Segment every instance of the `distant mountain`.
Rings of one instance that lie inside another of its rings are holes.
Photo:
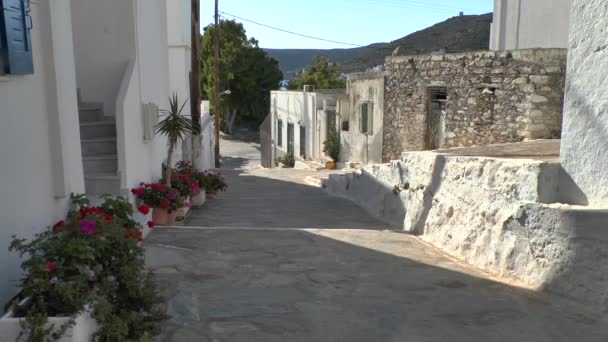
[[[390,56],[399,45],[398,55],[423,54],[444,49],[447,52],[454,52],[480,50],[489,49],[490,31],[490,25],[492,21],[492,13],[482,15],[470,15],[454,17],[425,29],[388,43],[378,43],[359,48],[322,50],[316,49],[265,49],[271,56],[278,60],[286,78],[291,79],[298,72],[313,62],[317,56],[325,57],[337,63],[342,71],[346,73],[361,71],[383,63],[386,56]]]

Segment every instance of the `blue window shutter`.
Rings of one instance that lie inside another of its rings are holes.
[[[0,0],[2,13],[1,12],[2,19],[0,23],[2,26],[2,55],[4,73],[9,74],[32,74],[34,70],[31,46],[31,38],[30,31],[32,23],[31,21],[29,0]]]

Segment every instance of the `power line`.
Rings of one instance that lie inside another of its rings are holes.
[[[344,45],[359,47],[365,47],[364,45],[348,43],[331,40],[312,36],[307,35],[290,31],[283,29],[271,26],[257,22],[237,16],[226,12],[219,12],[225,15],[245,21],[261,26],[272,29],[280,31],[286,33],[296,35],[307,38],[312,39]]]

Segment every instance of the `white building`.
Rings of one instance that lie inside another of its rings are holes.
[[[323,144],[331,127],[338,130],[339,117],[346,109],[341,107],[341,103],[348,103],[345,90],[321,90],[312,92],[306,91],[271,91],[271,108],[270,112],[272,145],[272,159],[291,153],[296,159],[307,160],[329,160],[323,152]]]
[[[373,71],[369,72],[356,73],[347,75],[347,93],[349,97],[348,111],[345,111],[341,118],[341,161],[365,165],[369,164],[382,163],[383,125],[384,101],[384,72]]]
[[[493,22],[491,28],[490,50],[508,50],[538,48],[568,48],[569,20],[572,0],[494,0]]]
[[[161,164],[166,156],[166,139],[153,135],[152,128],[158,117],[157,108],[166,108],[171,90],[177,91],[182,100],[189,98],[187,46],[179,48],[173,45],[187,44],[189,18],[187,0],[40,0],[1,0],[0,29],[0,112],[4,122],[0,125],[0,188],[4,194],[0,211],[0,269],[3,279],[0,283],[0,303],[16,293],[14,286],[19,278],[19,258],[7,251],[12,235],[30,238],[66,215],[70,193],[85,193],[95,195],[106,192],[128,194],[128,190],[143,181],[156,181],[161,175]],[[172,37],[180,37],[169,49],[168,16],[171,23]]]

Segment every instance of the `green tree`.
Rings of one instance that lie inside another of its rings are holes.
[[[289,82],[289,89],[294,90],[301,90],[304,85],[311,85],[318,89],[338,89],[345,88],[345,81],[340,79],[340,74],[341,74],[336,65],[325,58],[317,57],[314,63],[306,68],[303,73],[297,75],[294,79]]]
[[[221,101],[222,113],[230,115],[222,115],[222,126],[227,127],[229,131],[235,119],[242,121],[250,121],[259,125],[267,115],[270,104],[270,91],[278,89],[283,76],[277,61],[269,57],[267,53],[258,47],[258,41],[253,38],[248,38],[242,24],[231,20],[222,20],[219,25],[220,33],[220,92],[230,90],[232,94],[222,96]],[[211,108],[213,108],[214,76],[214,25],[209,25],[204,30],[201,47],[201,55],[202,75],[201,79],[204,96],[211,101]]]

